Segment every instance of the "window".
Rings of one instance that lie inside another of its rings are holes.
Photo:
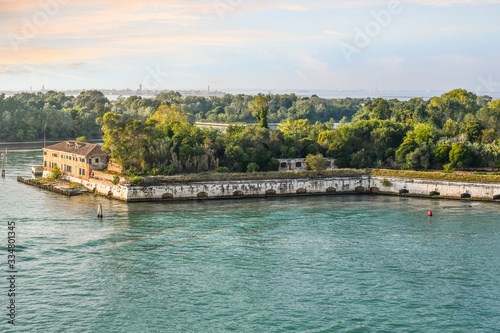
[[[92,159],[88,159],[88,163],[89,165],[92,164]]]
[[[302,163],[300,162],[296,162],[296,168],[301,168],[302,167]]]
[[[44,167],[47,168],[47,161],[44,161]]]
[[[99,163],[99,159],[97,158],[95,158],[95,163]]]
[[[46,156],[47,155],[47,151],[44,151],[44,155]]]
[[[57,153],[52,153],[52,157],[57,157]]]
[[[85,176],[85,169],[81,168],[79,168],[79,175],[81,176]]]
[[[85,163],[85,159],[84,158],[80,158],[80,162]]]
[[[66,171],[70,173],[72,172],[72,167],[70,166],[66,166]]]
[[[287,167],[287,163],[286,162],[282,162],[281,164],[281,168],[286,168]]]

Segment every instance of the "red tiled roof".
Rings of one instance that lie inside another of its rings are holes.
[[[96,144],[80,142],[71,140],[63,142],[48,146],[43,149],[63,152],[78,155],[87,157],[88,156],[107,156],[110,154],[109,150],[103,151],[100,146]]]

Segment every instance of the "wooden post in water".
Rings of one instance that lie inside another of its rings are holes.
[[[4,178],[5,176],[6,171],[5,171],[7,163],[7,148],[5,151],[5,155],[4,153],[0,153],[0,156],[2,164],[1,173],[1,177]]]
[[[99,218],[103,218],[102,205],[103,204],[99,204],[98,206],[97,217]]]

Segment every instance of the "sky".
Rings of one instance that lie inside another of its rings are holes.
[[[143,89],[206,89],[209,84],[213,90],[236,89],[260,89],[264,92],[275,89],[372,90],[448,90],[460,88],[483,94],[500,91],[500,0],[334,0],[328,1],[266,0],[29,0],[0,0],[0,90],[40,90],[43,84],[46,89],[62,90],[73,89],[137,89],[142,83]]]

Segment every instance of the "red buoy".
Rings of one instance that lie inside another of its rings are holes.
[[[429,211],[428,214],[428,216],[433,216],[433,212],[431,211]]]

